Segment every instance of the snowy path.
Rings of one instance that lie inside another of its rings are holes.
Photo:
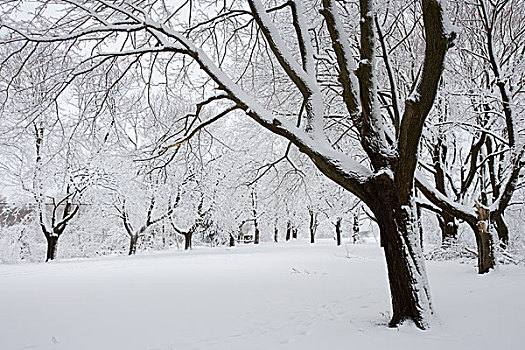
[[[344,246],[336,248],[331,240],[312,246],[298,242],[237,247],[233,250],[200,248],[192,252],[175,251],[132,257],[110,257],[97,260],[61,261],[48,264],[0,265],[0,349],[46,349],[61,350],[142,349],[146,350],[233,349],[397,349],[522,349],[525,344],[525,269],[505,265],[489,276],[477,276],[473,266],[447,262],[429,262],[429,277],[438,316],[431,331],[422,332],[410,326],[394,329],[385,328],[390,307],[384,262],[380,249],[370,245],[349,245],[350,259]],[[482,307],[486,307],[487,315],[482,314]]]

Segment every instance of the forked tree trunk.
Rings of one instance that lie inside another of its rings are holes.
[[[292,238],[296,240],[297,240],[298,233],[298,229],[295,227],[293,227],[292,230]]]
[[[184,234],[185,242],[185,250],[192,249],[192,237],[193,233],[191,232],[189,232]]]
[[[130,238],[130,245],[128,255],[133,255],[136,253],[138,238],[140,237],[137,235],[131,235]]]
[[[342,218],[338,216],[335,227],[336,229],[336,238],[337,246],[340,246],[341,244],[341,230]]]
[[[58,242],[59,236],[55,235],[46,235],[47,244],[47,248],[46,261],[54,260],[56,257]]]
[[[432,308],[425,267],[416,224],[411,209],[408,205],[382,205],[383,209],[375,213],[380,229],[382,245],[384,249],[387,266],[393,313],[389,326],[393,327],[397,326],[406,320],[413,320],[419,328],[424,329],[428,327],[428,317],[432,312]]]

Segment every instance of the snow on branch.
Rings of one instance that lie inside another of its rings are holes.
[[[332,42],[333,47],[336,54],[339,71],[339,78],[343,88],[343,98],[350,116],[359,129],[361,123],[360,121],[361,111],[357,92],[358,82],[353,72],[356,68],[352,58],[350,46],[347,41],[345,32],[337,8],[336,0],[323,0],[323,9],[321,13],[325,18],[327,26]]]
[[[399,188],[403,189],[404,195],[409,197],[417,161],[417,152],[425,120],[433,105],[444,66],[446,53],[453,44],[456,34],[446,14],[442,2],[434,0],[422,0],[423,18],[426,43],[422,72],[418,81],[413,91],[406,101],[404,114],[401,123],[398,141],[399,161],[403,166],[399,170],[396,180]]]
[[[438,207],[442,210],[451,214],[463,220],[468,221],[475,221],[477,217],[477,213],[473,207],[472,208],[458,204],[451,200],[443,194],[435,189],[426,179],[422,174],[416,172],[415,178],[416,186],[434,205]]]
[[[296,31],[303,65],[298,64],[267,13],[267,12],[259,0],[249,0],[249,4],[255,19],[264,36],[270,47],[273,54],[286,73],[298,88],[306,101],[306,126],[305,130],[315,138],[322,138],[322,125],[324,110],[323,100],[319,86],[317,82],[313,65],[313,49],[304,18],[304,13],[301,5],[297,3],[291,2],[293,22],[294,27]]]
[[[296,61],[282,39],[264,7],[259,0],[249,0],[254,18],[270,44],[274,55],[304,96],[307,123],[304,130],[283,118],[277,116],[251,96],[205,53],[202,47],[166,22],[154,21],[146,11],[139,10],[139,5],[132,6],[127,2],[114,2],[98,0],[94,6],[82,1],[81,6],[75,1],[63,2],[68,4],[85,15],[75,17],[74,25],[78,25],[69,32],[51,35],[52,31],[42,31],[41,35],[33,33],[29,34],[14,25],[2,22],[2,26],[17,34],[16,40],[36,42],[75,42],[80,39],[93,42],[96,47],[103,46],[106,35],[113,33],[144,33],[142,44],[127,50],[113,50],[109,52],[92,55],[88,60],[100,57],[102,61],[111,57],[130,56],[139,56],[146,53],[174,52],[191,57],[198,65],[237,107],[241,109],[250,117],[266,128],[277,134],[285,137],[311,158],[315,164],[337,182],[345,182],[350,190],[355,193],[362,193],[362,185],[372,177],[372,171],[351,157],[333,149],[323,135],[324,101],[313,69],[309,67],[313,56],[308,30],[304,20],[304,11],[297,1],[295,8],[296,33],[304,56],[304,68]],[[89,72],[92,67],[86,64],[81,73],[76,71],[69,81],[80,74]],[[357,105],[353,112],[358,111]],[[346,67],[350,68],[350,61]],[[205,121],[202,127],[207,125]]]

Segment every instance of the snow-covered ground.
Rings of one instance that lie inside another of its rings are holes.
[[[190,252],[174,251],[131,257],[108,257],[96,260],[62,261],[46,264],[0,265],[0,349],[100,350],[105,349],[183,350],[188,349],[302,349],[521,349],[525,348],[525,269],[514,266],[500,266],[497,272],[479,277],[472,265],[449,262],[428,262],[429,277],[437,315],[430,330],[423,332],[408,324],[398,329],[386,328],[390,307],[384,260],[380,249],[374,245],[351,245],[336,247],[332,240],[311,245],[301,242],[240,246],[231,249],[219,248],[199,248]]]

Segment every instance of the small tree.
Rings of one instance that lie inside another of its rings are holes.
[[[140,238],[144,236],[145,232],[151,227],[156,224],[168,217],[173,213],[174,208],[178,205],[178,201],[175,202],[173,206],[170,205],[167,211],[155,218],[152,217],[156,202],[155,198],[151,196],[149,203],[146,213],[146,218],[144,223],[138,227],[134,227],[130,220],[130,214],[126,208],[126,204],[125,200],[122,201],[122,205],[120,208],[116,206],[121,218],[125,229],[130,238],[130,244],[128,252],[128,255],[132,255],[136,254],[137,245]],[[181,197],[177,197],[178,200]]]

